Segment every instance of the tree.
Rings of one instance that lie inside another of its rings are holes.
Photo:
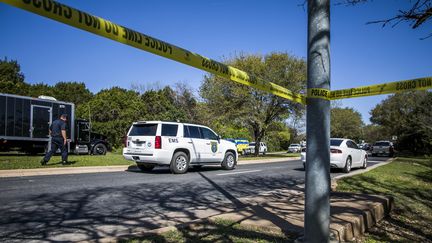
[[[144,105],[144,110],[145,118],[149,120],[178,121],[186,121],[186,116],[185,111],[177,104],[176,99],[177,94],[168,86],[160,90],[149,90],[141,95],[141,99]]]
[[[340,138],[347,138],[355,140],[359,140],[362,136],[362,132],[363,122],[361,118],[361,114],[357,111],[352,108],[332,108],[330,116],[331,116],[331,137]]]
[[[306,114],[301,115],[303,116],[295,116],[289,119],[288,120],[288,125],[290,133],[290,140],[288,146],[292,143],[299,143],[306,140]]]
[[[21,71],[20,66],[16,60],[9,61],[6,57],[4,60],[0,60],[0,93],[16,94],[21,95],[27,95],[28,89],[28,85],[24,81],[24,75]]]
[[[89,101],[92,98],[93,94],[87,89],[85,84],[82,82],[57,82],[53,88],[52,86],[52,92],[54,97],[59,100],[73,103],[78,106]]]
[[[362,139],[369,143],[374,143],[375,141],[384,140],[390,140],[391,136],[391,134],[388,134],[388,133],[384,127],[379,125],[374,124],[370,124],[363,127],[362,135]]]
[[[269,152],[270,151],[276,151],[287,150],[289,146],[291,138],[291,129],[289,128],[285,122],[273,122],[269,127],[268,131],[265,137],[265,140],[267,144]]]
[[[112,146],[117,148],[121,146],[123,137],[124,137],[132,123],[139,120],[144,120],[145,114],[143,113],[144,109],[143,103],[138,93],[133,91],[128,90],[117,87],[113,87],[113,88],[102,90],[98,93],[88,102],[79,106],[77,110],[77,117],[86,118],[90,118],[92,125],[94,131],[106,135]]]
[[[432,92],[426,91],[411,91],[409,92],[395,94],[390,96],[371,110],[371,122],[383,126],[386,133],[393,136],[397,136],[397,141],[399,150],[407,150],[416,153],[432,153],[432,147]]]
[[[202,120],[200,116],[200,111],[201,111],[199,103],[195,97],[191,88],[184,83],[178,83],[175,85],[175,89],[176,97],[175,95],[176,105],[177,105],[179,109],[183,110],[184,114],[184,120],[185,122],[196,123],[200,123]]]
[[[33,97],[38,97],[42,95],[47,96],[51,96],[56,98],[54,94],[54,91],[52,86],[42,83],[37,83],[39,84],[34,84],[29,86],[28,93],[27,95]]]
[[[256,146],[255,153],[258,154],[258,148],[259,144],[266,134],[270,125],[274,122],[282,122],[290,116],[299,115],[303,112],[303,106],[293,102],[247,86],[238,84],[232,82],[214,75],[206,76],[200,88],[200,94],[207,106],[211,119],[223,122],[235,124],[239,127],[246,127],[251,131],[252,137],[256,142]],[[298,92],[305,88],[306,72],[306,65],[305,60],[290,56],[286,53],[273,53],[264,56],[258,55],[239,55],[230,60],[225,63],[245,71],[249,74],[263,80],[275,83],[288,88],[294,92]]]
[[[368,23],[382,23],[383,27],[389,24],[393,27],[397,25],[402,22],[408,22],[411,27],[415,29],[422,25],[432,20],[432,0],[408,0],[411,4],[408,9],[400,9],[393,17],[389,17],[385,19],[381,20],[377,20],[368,22]],[[339,4],[352,5],[356,5],[362,3],[370,2],[372,0],[343,0],[339,2]],[[428,38],[432,36],[431,34],[424,38]]]

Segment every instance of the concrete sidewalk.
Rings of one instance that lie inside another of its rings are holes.
[[[135,228],[132,232],[114,237],[90,240],[85,242],[118,242],[123,239],[140,238],[150,235],[165,233],[177,229],[191,229],[214,222],[217,219],[223,219],[230,220],[245,226],[251,226],[270,229],[283,232],[289,235],[295,235],[302,236],[304,229],[304,192],[302,188],[286,189],[277,190],[256,195],[252,197],[234,198],[235,204],[240,206],[237,210],[207,217],[175,225],[152,230],[142,230]],[[384,217],[389,214],[393,207],[393,198],[384,196],[360,194],[335,192],[331,194],[331,222],[330,226],[331,238],[331,242],[343,242],[352,241],[361,236],[365,231],[373,226]]]
[[[131,166],[136,166],[132,162],[131,165],[107,166],[94,166],[72,167],[62,167],[48,168],[26,169],[4,170],[0,170],[0,178],[5,177],[21,177],[30,176],[53,175],[73,174],[90,173],[116,172],[129,170]],[[270,163],[288,161],[297,160],[301,157],[288,157],[286,158],[263,159],[247,160],[242,160],[238,161],[239,165],[247,164]]]
[[[134,237],[138,237],[149,234],[158,234],[181,228],[194,227],[194,225],[206,224],[220,218],[234,221],[242,225],[279,230],[288,234],[293,234],[301,236],[304,232],[304,185],[299,185],[294,189],[282,189],[263,193],[248,197],[238,198],[233,197],[229,192],[219,188],[223,194],[228,195],[233,204],[238,205],[239,209],[233,211],[211,216],[197,220],[173,226],[165,227],[150,231],[141,232],[137,232],[118,238],[108,238],[101,240],[97,242],[116,242],[120,239]],[[337,192],[332,192],[330,201],[331,221],[330,226],[331,242],[351,242],[362,236],[364,232],[374,226],[375,224],[388,215],[394,206],[394,198],[387,196]],[[393,158],[388,161],[368,167],[366,170],[356,170],[351,173],[339,176],[332,179],[332,186],[341,178],[367,172],[375,168],[392,162],[396,158]]]

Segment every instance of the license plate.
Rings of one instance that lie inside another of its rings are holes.
[[[129,152],[132,153],[142,153],[143,151],[143,149],[139,148],[137,149],[130,149]]]

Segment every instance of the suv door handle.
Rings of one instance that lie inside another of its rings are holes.
[[[194,142],[190,141],[188,143],[192,144]]]
[[[205,144],[210,145],[212,143],[207,143]]]

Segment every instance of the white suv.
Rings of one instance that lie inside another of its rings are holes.
[[[245,155],[250,154],[254,154],[255,152],[255,148],[256,142],[251,142],[248,147],[243,150],[243,154]],[[267,146],[265,142],[260,142],[259,151],[259,153],[263,153],[261,154],[266,155],[267,150]]]
[[[173,122],[153,121],[141,121],[133,123],[129,130],[123,151],[123,155],[125,159],[135,161],[138,167],[143,171],[150,171],[157,165],[169,165],[172,173],[179,174],[187,172],[188,168],[192,166],[200,167],[204,165],[220,165],[225,169],[230,170],[234,169],[237,163],[238,156],[236,146],[234,143],[224,140],[209,128],[199,125]]]

